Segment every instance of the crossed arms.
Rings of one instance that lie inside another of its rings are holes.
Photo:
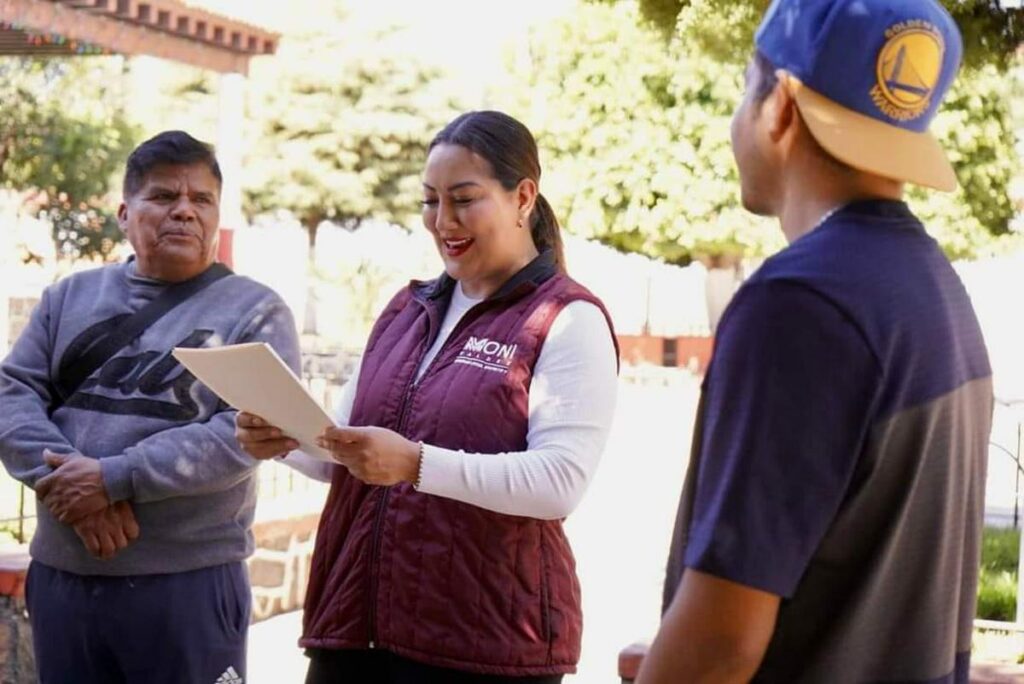
[[[171,498],[201,495],[227,490],[248,477],[257,463],[240,450],[234,438],[234,411],[218,410],[204,421],[170,426],[135,441],[122,451],[99,459],[75,446],[51,419],[47,409],[55,398],[51,375],[55,321],[51,321],[52,293],[46,290],[27,327],[0,368],[0,457],[11,476],[35,490],[40,501],[58,521],[72,526],[91,554],[108,559],[140,535],[132,506]],[[265,301],[251,319],[239,323],[239,341],[262,340],[272,344],[295,367],[298,363],[298,347],[291,315],[282,301]]]

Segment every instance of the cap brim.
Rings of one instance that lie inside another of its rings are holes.
[[[836,158],[855,168],[887,178],[921,185],[947,192],[956,191],[958,184],[957,177],[941,146],[930,132],[919,133],[898,128],[845,108],[804,85],[796,78],[788,76],[788,86],[798,105],[801,114],[813,136],[824,149]]]

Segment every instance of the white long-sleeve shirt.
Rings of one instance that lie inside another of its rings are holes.
[[[469,503],[495,512],[545,519],[561,519],[577,507],[600,461],[614,412],[617,389],[617,358],[609,329],[601,310],[590,302],[578,301],[568,304],[554,320],[537,361],[530,387],[527,444],[527,451],[492,454],[469,453],[424,444],[420,475],[420,491]],[[437,339],[424,358],[418,372],[417,382],[464,314],[480,301],[467,297],[457,285]],[[300,452],[292,452],[283,461],[315,479],[328,481],[335,466]],[[348,425],[358,380],[358,369],[343,389],[334,415],[338,425]]]

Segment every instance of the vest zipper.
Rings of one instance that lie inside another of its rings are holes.
[[[373,650],[376,646],[377,634],[377,614],[376,609],[378,585],[378,576],[380,569],[380,549],[382,542],[382,535],[381,531],[391,487],[387,486],[382,488],[382,493],[375,516],[374,523],[370,581],[369,622],[369,648]],[[406,390],[396,431],[401,434],[404,429],[409,407],[415,388],[415,384],[411,383]]]
[[[387,486],[382,488],[382,494],[375,514],[371,563],[368,619],[369,629],[368,649],[375,649],[377,638],[377,613],[376,609],[378,585],[378,576],[380,569],[380,549],[382,542],[382,535],[381,531],[391,487]],[[400,411],[396,431],[404,436],[404,432],[412,399],[416,388],[416,377],[419,367],[429,350],[431,339],[424,347],[406,391]]]
[[[380,567],[380,548],[382,541],[381,531],[391,486],[384,488],[375,516],[373,536],[370,581],[369,610],[368,615],[369,630],[368,649],[375,649],[377,638],[377,614],[376,610],[378,583],[378,575]],[[396,431],[403,436],[412,400],[418,385],[417,378],[418,370],[432,343],[434,335],[430,334],[414,370],[413,376],[408,384],[400,411]],[[451,340],[474,319],[481,304],[476,304],[467,311],[456,325],[420,377],[421,382],[426,377],[448,347]]]

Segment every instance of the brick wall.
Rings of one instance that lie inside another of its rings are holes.
[[[692,336],[670,337],[619,335],[620,359],[624,365],[651,364],[658,366],[679,367],[689,368],[697,373],[703,373],[706,369],[712,354],[714,338],[710,336]]]
[[[281,613],[300,609],[304,603],[316,530],[319,520],[319,513],[291,518],[255,523],[253,529],[257,548],[248,562],[253,597],[252,620],[257,622]]]

